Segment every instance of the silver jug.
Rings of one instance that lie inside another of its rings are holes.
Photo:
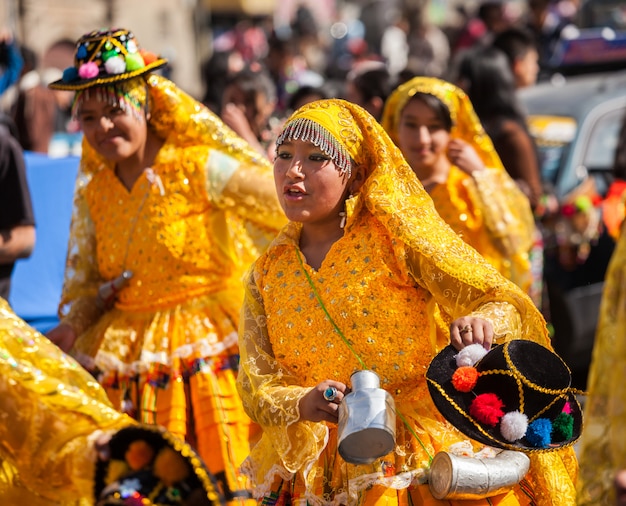
[[[100,285],[98,291],[98,302],[101,308],[109,310],[113,305],[118,292],[127,284],[134,274],[129,270],[125,270],[117,277]]]
[[[523,478],[529,470],[530,458],[523,452],[506,450],[491,458],[481,458],[455,455],[448,452],[440,452],[435,455],[430,468],[429,487],[432,494],[436,499],[461,499],[465,500],[485,498],[503,493],[509,490]]]
[[[351,377],[352,391],[345,396],[338,409],[338,450],[341,456],[346,462],[354,464],[368,464],[392,451],[395,446],[396,424],[395,404],[391,395],[380,387],[380,380],[377,374],[369,370],[363,370],[353,373]]]

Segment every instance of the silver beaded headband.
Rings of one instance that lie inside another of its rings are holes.
[[[330,157],[334,164],[338,167],[341,174],[347,174],[350,178],[352,165],[350,156],[346,148],[331,134],[323,127],[319,124],[307,118],[298,118],[288,123],[278,137],[276,143],[277,148],[286,141],[291,140],[299,140],[311,143],[317,147],[325,154]]]

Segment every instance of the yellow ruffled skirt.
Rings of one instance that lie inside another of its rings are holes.
[[[114,406],[143,422],[161,425],[191,443],[224,488],[227,497],[249,497],[245,480],[237,469],[249,453],[251,445],[258,439],[259,429],[244,412],[236,387],[238,362],[237,328],[239,301],[238,292],[223,292],[197,297],[168,308],[151,311],[125,311],[115,308],[105,313],[96,324],[78,338],[72,353],[87,369],[91,370],[105,389]]]

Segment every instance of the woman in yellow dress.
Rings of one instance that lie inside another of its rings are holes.
[[[62,79],[51,84],[52,89],[76,90],[73,111],[85,134],[77,184],[60,313],[61,323],[47,336],[91,371],[105,388],[115,408],[128,412],[144,423],[160,425],[191,442],[222,484],[228,498],[244,498],[249,495],[237,470],[258,430],[244,413],[235,386],[238,357],[237,328],[243,293],[241,282],[243,271],[286,221],[276,198],[269,163],[224,125],[215,115],[166,79],[152,73],[167,62],[140,48],[133,34],[125,28],[92,32],[78,39],[74,66],[65,70]]]
[[[529,201],[504,169],[491,141],[485,132],[466,94],[459,88],[440,79],[429,77],[416,77],[397,87],[386,103],[381,124],[401,150],[407,161],[433,200],[440,215],[463,239],[485,257],[499,272],[529,293],[533,284],[529,254],[534,241],[535,225]]]
[[[476,342],[488,349],[492,343],[512,339],[531,339],[549,347],[545,321],[530,300],[519,288],[502,276],[445,224],[434,208],[433,203],[395,145],[374,118],[357,105],[332,98],[305,105],[292,115],[278,138],[274,172],[278,196],[290,222],[253,265],[248,276],[240,332],[241,363],[237,383],[247,413],[263,427],[263,435],[242,468],[252,479],[256,499],[263,504],[370,505],[504,504],[573,504],[577,462],[572,449],[533,455],[527,478],[506,492],[481,501],[435,501],[427,486],[429,467],[435,453],[466,439],[440,416],[429,395],[424,373],[437,351],[451,342],[457,350]],[[369,464],[349,464],[339,456],[337,442],[338,408],[348,391],[351,374],[365,368],[375,371],[397,407],[395,449]],[[433,321],[436,311],[453,323],[445,331]]]

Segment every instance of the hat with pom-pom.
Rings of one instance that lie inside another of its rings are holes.
[[[450,345],[443,349],[432,361],[426,374],[429,390],[435,406],[446,419],[460,431],[474,440],[493,447],[526,452],[549,451],[572,445],[580,436],[582,425],[582,410],[575,396],[576,390],[571,387],[571,373],[561,358],[549,349],[535,342],[524,340],[513,340],[504,344],[496,346],[487,352],[478,344],[470,345],[459,352]]]
[[[110,458],[105,461],[99,461],[96,466],[95,483],[95,506],[123,505],[128,506],[151,506],[190,505],[215,506],[224,504],[224,498],[219,490],[215,479],[195,452],[190,446],[161,427],[150,425],[131,425],[120,430],[111,437],[108,444]]]
[[[133,33],[126,29],[120,28],[94,31],[84,35],[77,41],[74,57],[74,65],[65,69],[62,78],[49,84],[49,88],[61,90],[80,90],[90,87],[108,84],[126,80],[151,72],[166,65],[167,60],[145,50],[141,49]]]

